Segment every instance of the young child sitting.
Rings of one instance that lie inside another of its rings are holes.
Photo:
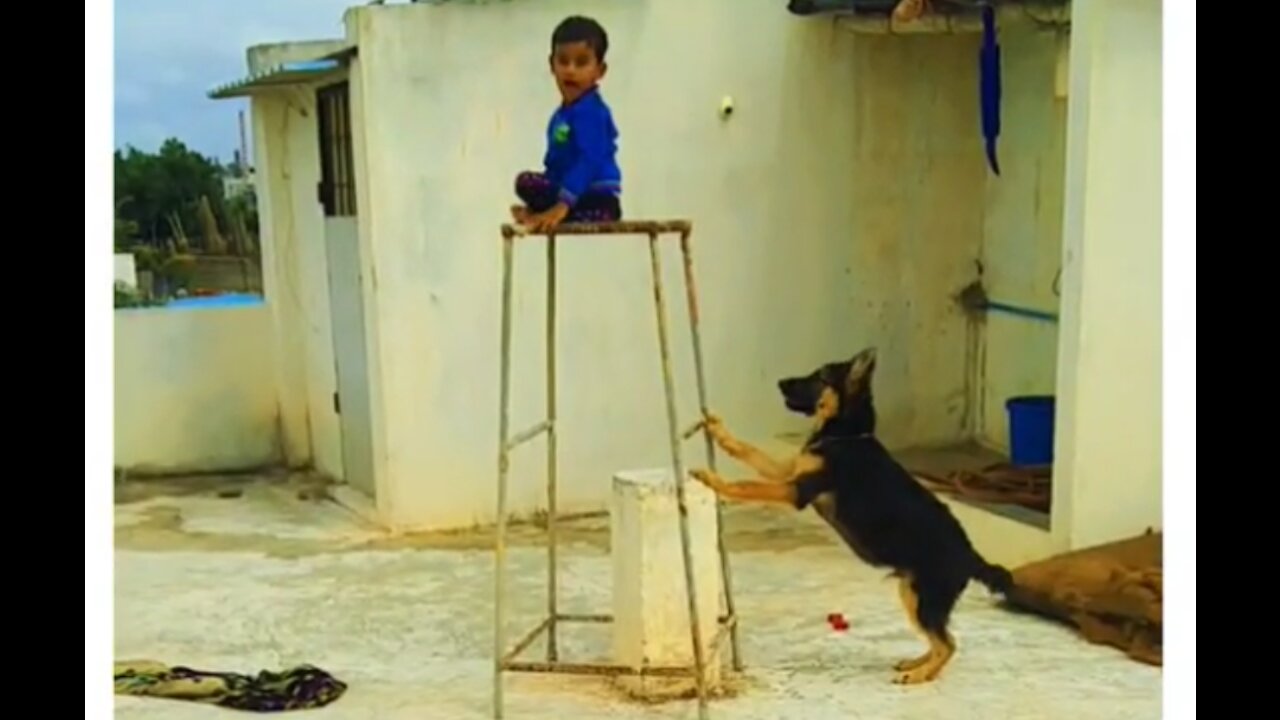
[[[611,223],[620,219],[621,173],[616,161],[617,131],[610,112],[597,87],[606,72],[607,34],[597,21],[574,15],[561,22],[552,33],[550,64],[562,101],[551,117],[547,131],[547,149],[544,159],[544,172],[521,172],[516,179],[515,192],[524,204],[512,206],[513,219],[534,231],[551,230],[562,222]]]

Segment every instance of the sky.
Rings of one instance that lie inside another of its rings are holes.
[[[215,86],[246,76],[245,50],[250,45],[267,42],[344,37],[342,14],[346,7],[362,4],[360,0],[115,0],[114,146],[131,145],[152,152],[167,137],[175,137],[201,153],[229,162],[238,144],[237,112],[249,104],[243,99],[211,100],[205,94]]]

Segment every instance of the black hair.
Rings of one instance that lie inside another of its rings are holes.
[[[597,61],[604,62],[608,47],[608,36],[604,28],[595,20],[581,16],[571,16],[562,21],[553,32],[551,40],[552,52],[558,45],[581,42],[585,43],[594,51]]]

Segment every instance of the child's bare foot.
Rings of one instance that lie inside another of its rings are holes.
[[[529,216],[529,210],[523,205],[513,205],[511,208],[511,213],[515,222],[519,224],[525,224]]]

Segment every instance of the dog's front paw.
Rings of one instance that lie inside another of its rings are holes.
[[[712,490],[717,491],[719,487],[723,484],[718,476],[710,470],[704,469],[695,469],[690,471],[690,476],[695,480]]]
[[[704,419],[704,424],[706,431],[716,444],[722,449],[731,454],[737,451],[740,444],[726,428],[721,418],[713,413],[708,412]]]
[[[891,16],[893,21],[899,23],[906,23],[915,21],[927,13],[930,9],[928,0],[900,0],[893,9]]]

